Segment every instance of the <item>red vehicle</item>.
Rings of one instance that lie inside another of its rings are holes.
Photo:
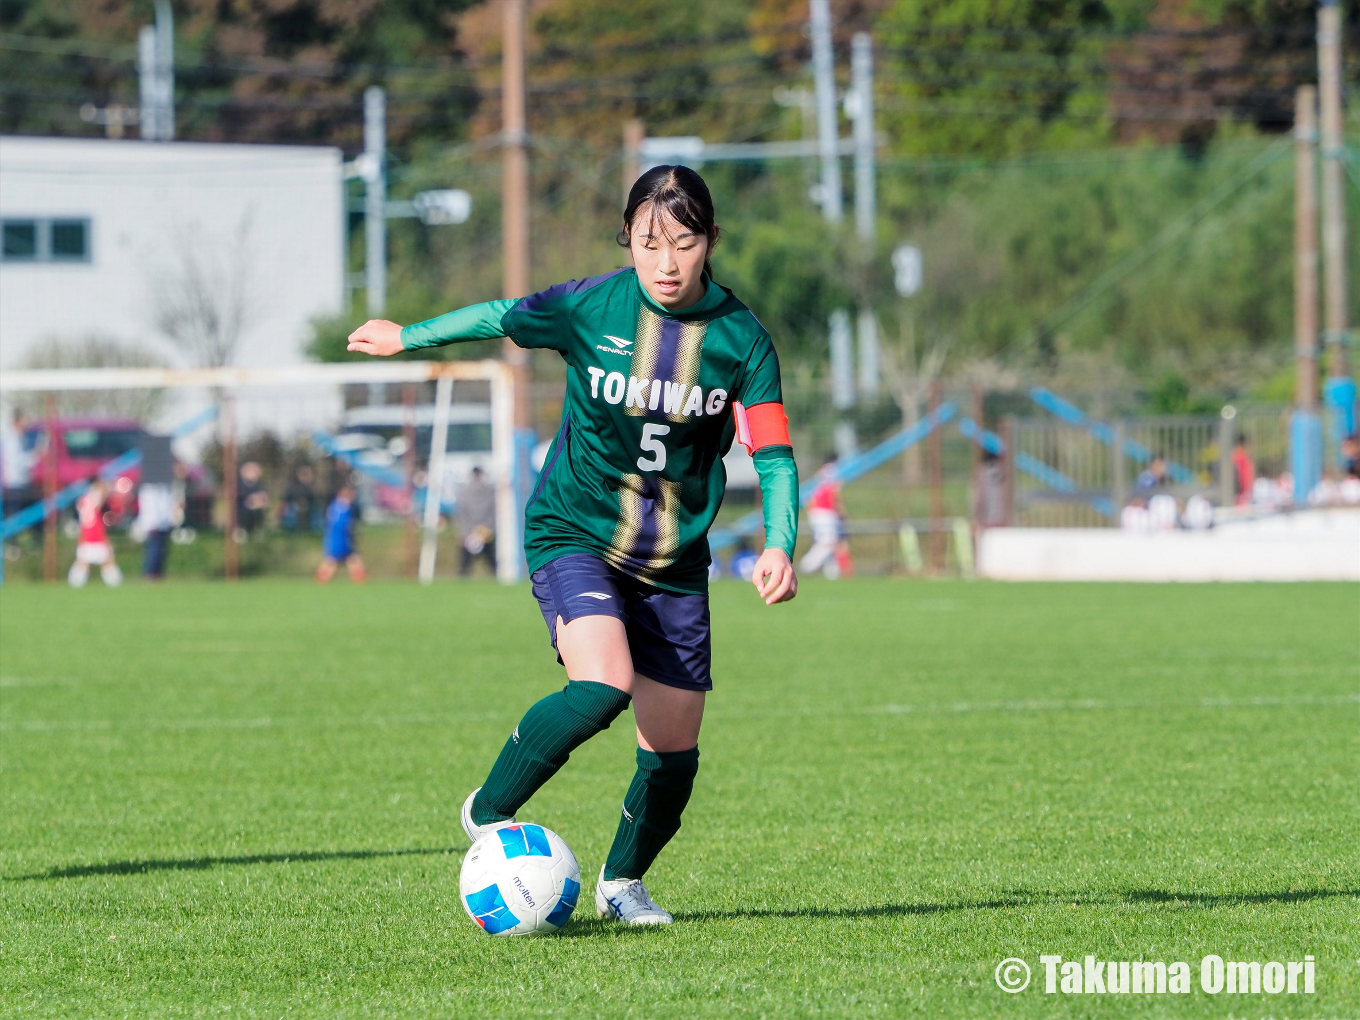
[[[32,455],[30,478],[35,493],[44,491],[50,460],[55,455],[57,488],[61,489],[72,483],[93,478],[104,465],[138,447],[139,440],[146,432],[136,420],[119,418],[71,417],[54,420],[55,451],[49,448],[47,420],[33,420],[28,423],[22,438],[24,450]],[[108,510],[112,512],[114,521],[123,521],[135,511],[136,490],[141,474],[139,465],[134,465],[108,481],[109,485]]]

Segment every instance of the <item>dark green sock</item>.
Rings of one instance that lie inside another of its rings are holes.
[[[607,728],[629,703],[629,694],[603,683],[588,681],[570,681],[562,690],[544,698],[530,708],[510,737],[473,802],[471,813],[474,824],[483,825],[511,817],[568,759],[571,751],[595,734]]]
[[[681,815],[690,797],[699,761],[698,748],[677,752],[651,752],[639,747],[637,751],[638,768],[626,795],[618,829],[605,866],[605,880],[641,878],[667,843],[674,837],[681,825]]]

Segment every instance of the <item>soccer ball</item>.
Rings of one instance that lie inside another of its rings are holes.
[[[468,852],[460,873],[460,896],[467,913],[487,934],[507,936],[554,933],[570,919],[580,894],[580,870],[572,851],[558,835],[539,825],[515,824],[498,828],[475,842]]]

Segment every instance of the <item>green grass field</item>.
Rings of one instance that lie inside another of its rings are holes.
[[[1360,1002],[1360,586],[1038,586],[866,580],[807,584],[796,603],[767,610],[743,584],[714,586],[716,681],[701,743],[703,763],[683,830],[647,878],[656,898],[678,916],[670,930],[624,930],[592,919],[587,894],[564,934],[547,939],[495,940],[473,926],[457,903],[457,875],[467,844],[456,815],[524,708],[563,682],[527,589],[481,584],[331,586],[270,582],[83,589],[8,586],[0,602],[0,1015],[61,1017],[880,1016],[1003,1017],[1358,1017]],[[577,851],[588,891],[607,849],[633,765],[627,718],[583,748],[520,815],[559,831]],[[1044,995],[1039,954],[1190,962],[1193,992],[1159,996]],[[1199,960],[1210,952],[1232,960],[1317,960],[1316,995],[1209,995],[1199,989]],[[1016,996],[998,990],[993,968],[1012,955],[1034,967],[1035,983]]]

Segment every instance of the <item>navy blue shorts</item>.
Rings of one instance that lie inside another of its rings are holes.
[[[649,585],[588,554],[569,554],[556,558],[531,574],[532,588],[547,624],[552,644],[556,650],[556,621],[559,615],[565,624],[584,616],[610,616],[624,623],[635,672],[663,684],[677,688],[706,691],[712,690],[710,620],[707,594],[678,594]]]

